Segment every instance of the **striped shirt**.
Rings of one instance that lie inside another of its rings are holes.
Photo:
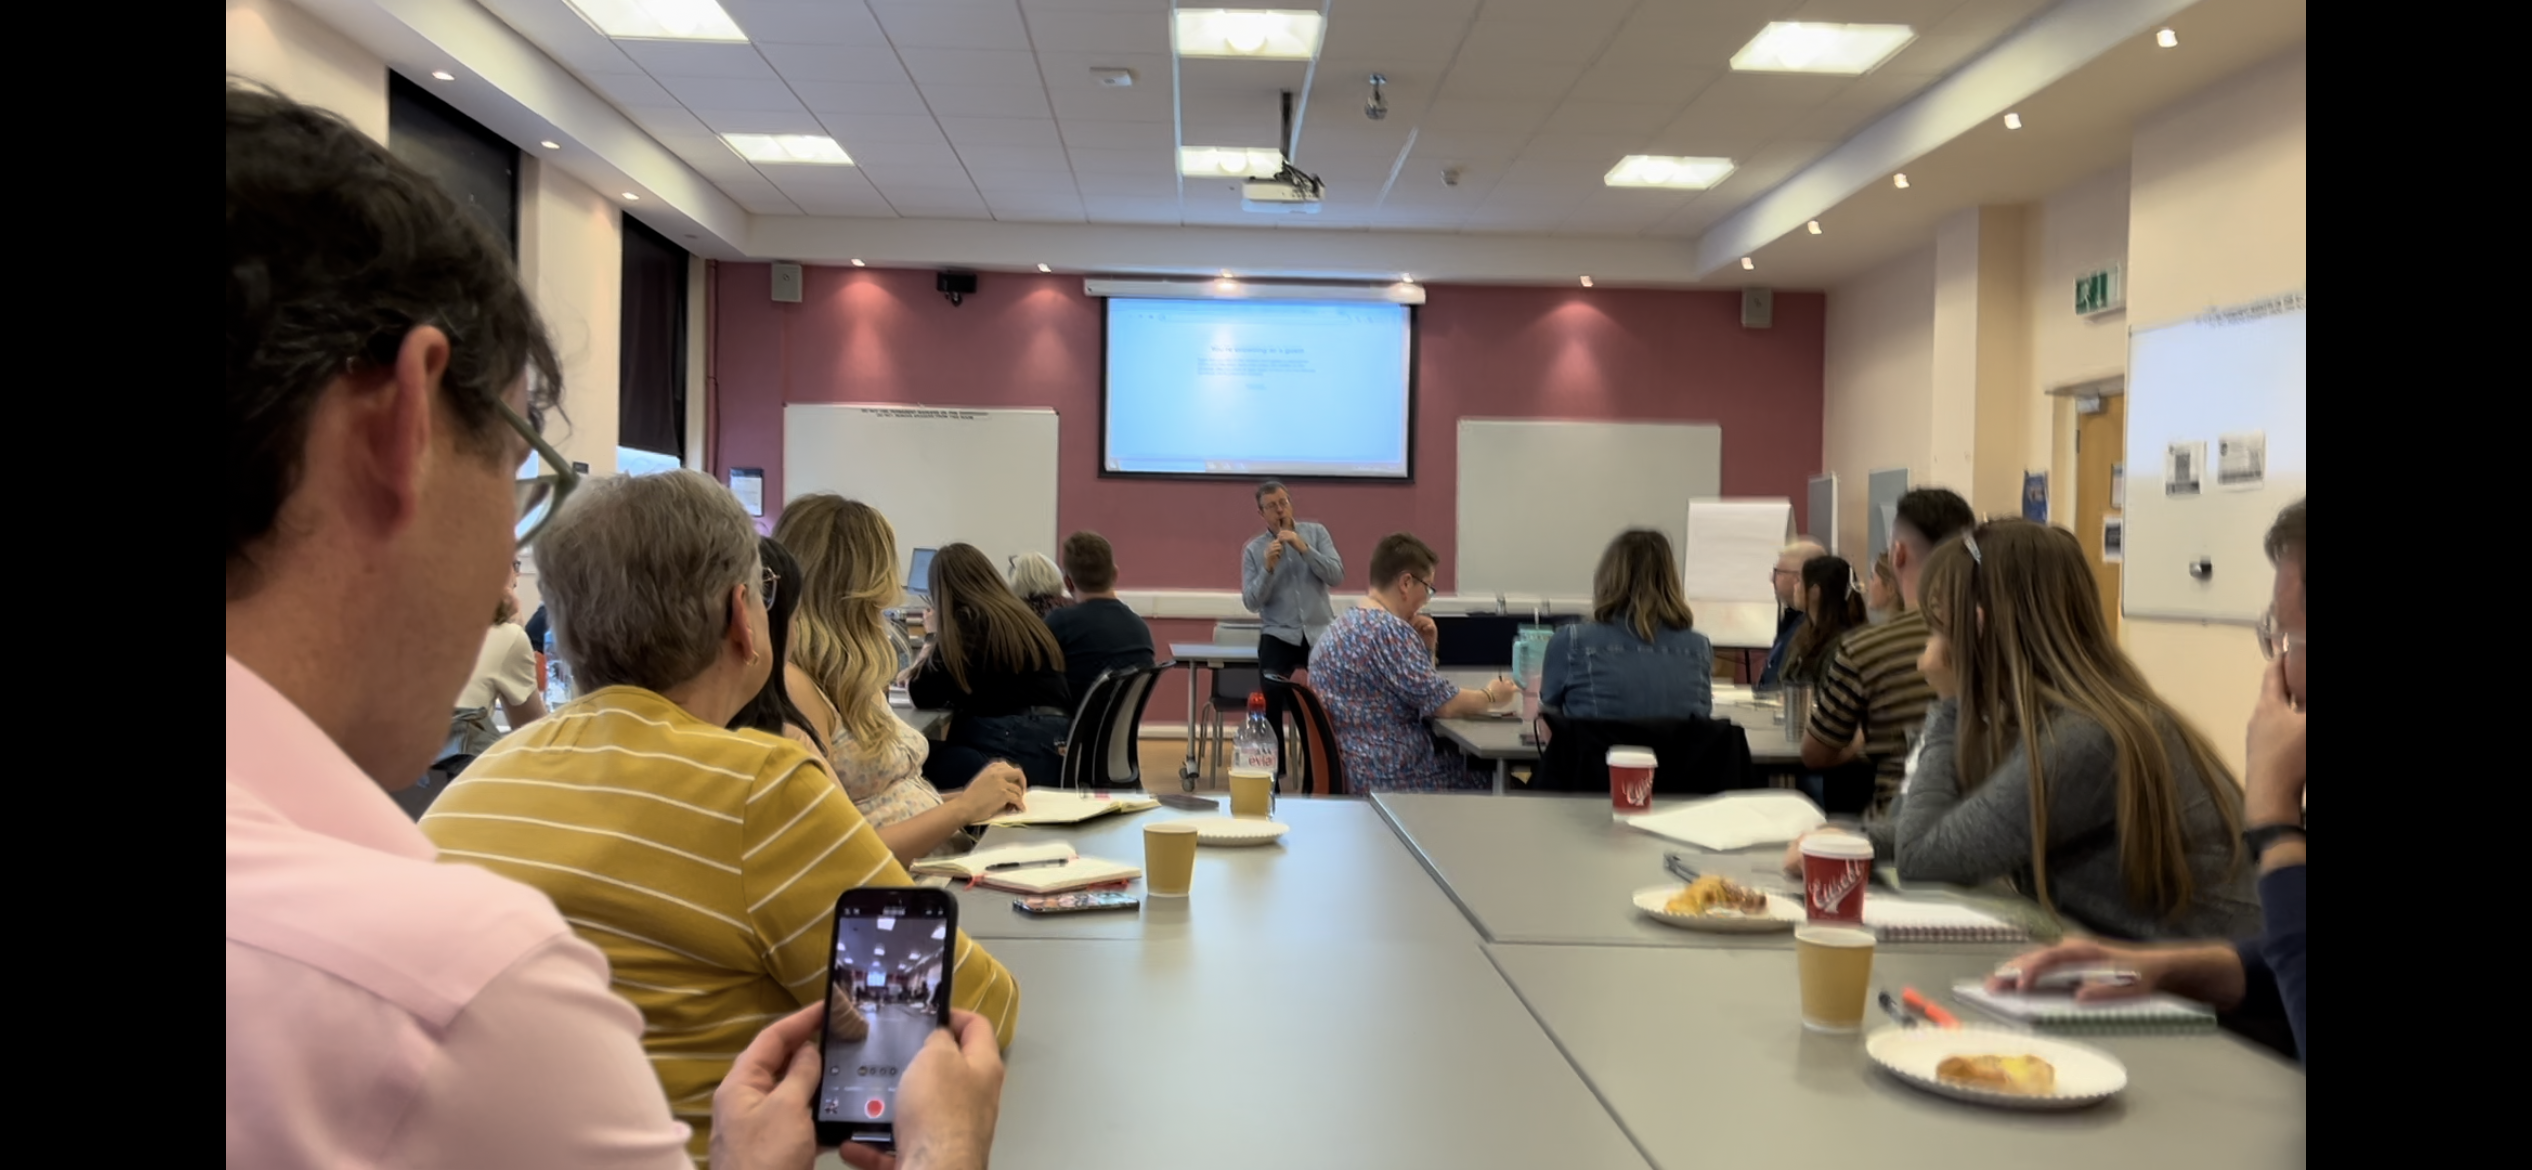
[[[1921,726],[1933,693],[1917,666],[1930,634],[1922,610],[1909,610],[1879,625],[1853,630],[1844,637],[1816,687],[1816,699],[1810,719],[1810,732],[1829,744],[1844,747],[1861,727],[1864,733],[1863,755],[1875,765],[1875,794],[1872,817],[1886,816],[1905,776],[1907,735]]]
[[[420,824],[446,860],[478,864],[543,891],[580,935],[605,953],[615,991],[643,1012],[645,1047],[675,1115],[694,1127],[689,1150],[700,1162],[708,1154],[711,1096],[736,1057],[765,1024],[825,996],[833,905],[847,887],[910,885],[910,880],[819,758],[789,739],[705,724],[660,695],[639,688],[615,686],[591,693],[506,738],[451,784]],[[957,942],[952,1004],[992,1020],[1002,1045],[1011,1041],[1020,995],[1009,972],[961,932]]]

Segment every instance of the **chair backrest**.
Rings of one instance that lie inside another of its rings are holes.
[[[1213,672],[1213,701],[1218,711],[1228,720],[1244,717],[1249,696],[1263,690],[1262,672],[1256,667],[1224,667]]]
[[[1151,666],[1110,668],[1095,679],[1073,721],[1063,755],[1062,786],[1068,788],[1139,788],[1139,726],[1155,680],[1175,663],[1166,661]]]
[[[1349,792],[1340,750],[1326,708],[1314,689],[1305,683],[1270,677],[1267,682],[1289,688],[1301,727],[1303,766],[1300,791],[1310,795],[1345,795]]]
[[[1706,795],[1752,787],[1756,782],[1745,730],[1732,723],[1705,718],[1635,722],[1567,719],[1555,711],[1541,712],[1548,731],[1533,789],[1606,793],[1609,784],[1605,753],[1613,746],[1637,746],[1652,749],[1658,761],[1653,790],[1658,795]]]

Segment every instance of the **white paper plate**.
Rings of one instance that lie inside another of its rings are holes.
[[[2125,1089],[2128,1075],[2120,1061],[2099,1049],[2050,1037],[1990,1028],[1884,1028],[1867,1039],[1867,1053],[1874,1061],[1906,1083],[1940,1095],[2010,1109],[2041,1110],[2083,1108],[2111,1098]],[[1935,1074],[1941,1060],[1955,1056],[2026,1055],[2044,1058],[2054,1067],[2056,1092],[2046,1096],[2017,1095],[1943,1082]]]
[[[1769,914],[1765,916],[1749,916],[1727,911],[1702,915],[1683,915],[1667,913],[1662,907],[1683,888],[1684,882],[1642,888],[1632,895],[1632,903],[1647,916],[1670,925],[1689,929],[1723,933],[1763,933],[1790,930],[1807,917],[1801,907],[1790,899],[1768,894]]]
[[[1179,822],[1197,827],[1199,844],[1204,845],[1232,847],[1265,845],[1273,843],[1289,832],[1289,826],[1268,820],[1222,816],[1188,818]]]

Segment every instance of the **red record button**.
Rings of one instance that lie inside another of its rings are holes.
[[[882,1100],[877,1097],[872,1097],[865,1103],[865,1111],[868,1117],[875,1119],[881,1117],[885,1110]]]

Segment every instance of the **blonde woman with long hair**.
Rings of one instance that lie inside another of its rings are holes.
[[[1608,545],[1595,572],[1592,620],[1559,628],[1552,637],[1543,664],[1541,703],[1575,719],[1633,721],[1686,719],[1711,714],[1713,649],[1707,637],[1693,630],[1693,615],[1684,597],[1679,563],[1665,534],[1648,528],[1624,531]]]
[[[2095,934],[2136,940],[2247,935],[2260,927],[2251,874],[2241,863],[2242,794],[2205,736],[2157,695],[2112,638],[2099,606],[2093,576],[2075,537],[2064,529],[2012,518],[1992,521],[1934,550],[1919,593],[1931,635],[1919,664],[1936,696],[1920,739],[1920,755],[1896,810],[1896,861],[1900,879],[1970,885],[2002,877]]]
[[[895,715],[886,698],[899,661],[883,611],[901,597],[894,530],[876,508],[823,492],[790,501],[775,529],[775,539],[792,552],[803,573],[786,666],[786,686],[827,744],[827,757],[848,796],[902,862],[965,844],[957,839],[965,828],[1025,802],[1026,779],[1018,769],[998,763],[972,771],[965,787],[946,800],[924,776],[932,743]]]

